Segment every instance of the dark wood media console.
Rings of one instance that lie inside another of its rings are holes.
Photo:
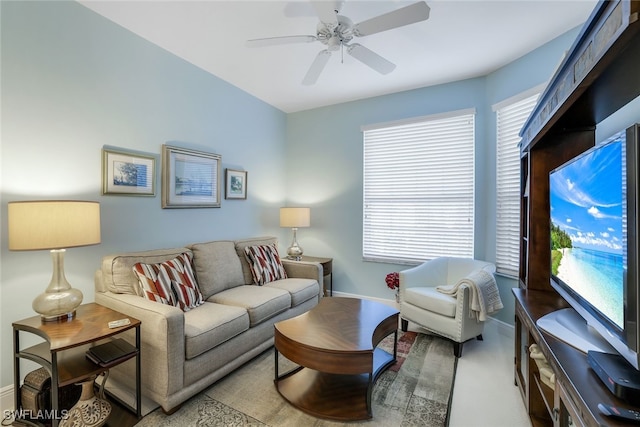
[[[598,403],[628,408],[637,409],[617,398],[607,389],[588,364],[586,354],[541,331],[536,326],[536,320],[548,313],[567,306],[566,301],[550,292],[526,291],[522,289],[513,289],[516,299],[516,347],[520,353],[516,355],[516,382],[522,392],[533,426],[544,426],[549,425],[568,426],[570,418],[575,426],[600,426],[604,425],[621,426],[630,424],[601,415],[597,408]],[[542,383],[537,366],[528,356],[528,346],[534,343],[538,344],[556,375],[556,382],[554,390]]]
[[[533,426],[574,426],[629,425],[599,413],[598,402],[631,409],[630,405],[611,394],[588,365],[585,354],[539,330],[536,324],[537,318],[568,305],[550,285],[550,237],[549,172],[596,144],[595,130],[597,125],[640,95],[640,0],[614,0],[599,2],[571,49],[551,80],[522,130],[521,157],[521,231],[519,288],[513,290],[516,300],[515,381],[521,392]],[[537,344],[549,363],[556,378],[552,388],[543,383],[536,363],[529,355],[530,344]]]

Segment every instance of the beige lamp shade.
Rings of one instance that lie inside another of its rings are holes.
[[[32,250],[60,249],[99,244],[101,240],[100,225],[100,207],[98,202],[84,201],[26,201],[8,203],[8,235],[9,249],[17,251]]]
[[[280,227],[297,228],[310,226],[310,208],[306,207],[292,207],[290,208],[280,208]]]

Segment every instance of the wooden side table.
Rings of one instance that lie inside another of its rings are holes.
[[[58,393],[59,387],[75,383],[100,374],[125,361],[124,359],[107,366],[101,366],[90,361],[85,355],[88,348],[101,340],[106,339],[135,328],[135,346],[138,351],[131,356],[136,358],[136,409],[121,401],[141,419],[141,396],[140,321],[95,303],[78,306],[75,318],[52,322],[42,322],[41,317],[36,316],[12,323],[14,334],[14,396],[15,410],[19,411],[21,407],[20,382],[20,359],[27,359],[35,362],[46,368],[51,376],[51,406],[52,412],[51,426],[56,427],[60,420]],[[46,341],[21,350],[19,340],[21,332],[35,334]],[[108,322],[128,318],[131,324],[113,329],[108,328]]]
[[[323,268],[323,274],[325,279],[329,275],[329,290],[327,293],[327,290],[323,283],[324,296],[332,296],[332,291],[333,287],[332,282],[332,258],[318,257],[303,255],[300,261],[312,262],[316,262],[321,264]]]

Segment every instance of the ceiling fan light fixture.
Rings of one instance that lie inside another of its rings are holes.
[[[336,36],[334,36],[327,40],[327,49],[330,51],[338,51],[342,43],[342,40]]]

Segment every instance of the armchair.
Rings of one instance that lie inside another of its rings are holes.
[[[408,321],[446,338],[454,342],[454,356],[461,357],[463,343],[473,338],[482,339],[485,312],[475,316],[471,311],[475,282],[480,277],[486,278],[489,283],[491,301],[488,309],[494,311],[502,307],[494,277],[495,265],[488,262],[465,258],[440,257],[399,273],[399,293],[401,324],[401,330],[406,331],[408,327]],[[438,286],[447,286],[446,294],[437,290]]]

